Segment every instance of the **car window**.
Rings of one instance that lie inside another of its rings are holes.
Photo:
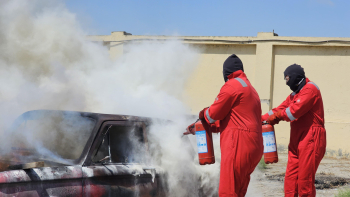
[[[91,134],[96,123],[94,119],[82,116],[80,113],[76,112],[52,111],[30,111],[32,112],[27,112],[19,117],[15,122],[11,131],[12,133],[10,141],[11,141],[11,150],[22,153],[21,158],[17,159],[24,163],[41,160],[46,160],[65,163],[69,163],[73,160],[78,159],[81,155],[84,148]]]
[[[97,148],[97,153],[95,150],[95,155],[92,156],[92,161],[96,163],[100,162],[123,163],[140,163],[144,158],[146,150],[144,136],[142,127],[136,126],[129,126],[113,125],[109,125],[107,133],[103,136],[103,140]]]

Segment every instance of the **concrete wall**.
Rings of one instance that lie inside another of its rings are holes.
[[[234,53],[240,57],[244,65],[245,72],[251,82],[257,90],[262,101],[262,110],[264,114],[273,107],[278,106],[291,92],[283,79],[283,72],[286,67],[294,63],[300,64],[305,69],[306,75],[320,87],[324,103],[327,134],[327,149],[338,152],[339,148],[344,155],[350,152],[350,103],[349,99],[350,91],[350,86],[347,82],[347,76],[350,71],[350,38],[324,38],[302,37],[285,37],[277,36],[272,33],[258,33],[258,37],[193,37],[149,36],[137,36],[131,35],[125,32],[112,32],[112,35],[100,36],[90,36],[89,38],[94,41],[102,41],[109,46],[111,58],[116,58],[122,55],[124,51],[123,46],[128,42],[133,40],[152,39],[182,39],[183,41],[201,49],[201,54],[199,63],[188,83],[186,90],[188,97],[185,101],[191,108],[193,113],[195,114],[204,107],[208,106],[213,102],[221,87],[224,83],[222,75],[222,65],[225,59],[230,55]],[[287,146],[289,142],[289,123],[283,122],[276,126],[276,132],[278,144]]]

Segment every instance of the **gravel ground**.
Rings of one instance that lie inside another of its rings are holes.
[[[321,162],[316,175],[316,188],[321,188],[316,190],[318,197],[329,197],[334,196],[339,193],[339,189],[350,189],[350,184],[348,186],[347,182],[350,183],[350,160],[348,159],[342,159],[329,157],[325,156]],[[249,186],[248,191],[246,196],[251,197],[265,197],[284,196],[283,187],[284,174],[286,169],[287,157],[287,153],[279,153],[279,162],[275,164],[271,164],[267,165],[267,169],[261,170],[256,169],[252,175],[251,182]]]

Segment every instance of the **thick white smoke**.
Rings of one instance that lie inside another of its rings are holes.
[[[220,150],[217,142],[219,136],[215,135],[215,148],[217,164],[208,166],[199,166],[195,153],[186,151],[194,145],[194,136],[180,138],[187,125],[193,120],[188,118],[189,108],[181,101],[184,85],[198,63],[198,51],[178,41],[164,42],[153,41],[138,43],[129,43],[126,47],[128,52],[114,62],[109,58],[108,49],[101,45],[88,41],[86,36],[79,26],[74,14],[70,13],[61,2],[42,0],[2,0],[0,4],[0,114],[1,144],[4,145],[9,133],[3,132],[17,116],[28,110],[41,109],[49,109],[87,111],[102,113],[125,114],[160,118],[174,121],[169,125],[156,124],[151,127],[150,141],[156,142],[157,147],[150,147],[158,157],[154,162],[164,168],[169,174],[170,195],[175,196],[197,196],[199,190],[207,196],[217,196],[219,174]],[[32,140],[46,133],[32,133],[28,132],[21,136],[38,149],[44,149]],[[2,150],[12,146],[0,146]],[[192,143],[186,142],[190,138]],[[159,147],[161,151],[154,151]],[[68,144],[63,141],[59,144]],[[46,154],[47,150],[40,151]]]

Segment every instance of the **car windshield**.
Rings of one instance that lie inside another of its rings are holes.
[[[23,163],[35,161],[39,160],[70,164],[75,160],[79,158],[90,136],[95,125],[95,120],[89,117],[84,116],[79,112],[53,111],[38,110],[24,113],[18,118],[16,120],[9,132],[11,137],[10,142],[11,149],[9,152],[13,159]]]

